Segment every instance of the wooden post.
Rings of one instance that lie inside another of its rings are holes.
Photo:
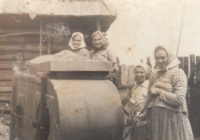
[[[40,102],[39,115],[39,123],[40,121],[39,130],[39,140],[43,140],[44,139],[45,131],[45,115],[47,114],[43,114],[46,112],[44,112],[45,108],[45,95],[47,91],[47,76],[46,76],[47,74],[45,73],[40,75],[43,77],[40,79],[42,79],[42,83],[41,88],[42,89],[41,92]],[[43,74],[45,76],[42,76]]]
[[[150,57],[147,57],[147,61],[146,63],[151,69],[152,67],[152,65],[150,61]]]
[[[190,71],[189,78],[191,74],[194,70],[195,68],[195,55],[193,54],[194,55],[190,55]]]
[[[101,31],[101,25],[99,19],[96,18],[96,29],[97,31]]]
[[[14,75],[13,82],[12,98],[11,105],[11,116],[10,131],[10,140],[14,140],[15,136],[15,129],[16,131],[15,122],[15,116],[12,114],[15,113],[16,98],[17,86],[17,79],[16,75]]]
[[[50,55],[51,51],[51,38],[49,38],[48,41],[48,55]]]
[[[42,54],[42,21],[40,21],[40,44],[39,48],[40,52],[40,57]]]
[[[178,57],[178,58],[181,63],[179,64],[179,68],[184,69],[184,58],[182,57]]]
[[[128,65],[128,78],[127,76],[128,80],[128,85],[134,85],[134,65],[130,65],[129,67]]]
[[[182,33],[183,25],[183,20],[185,12],[187,0],[185,0],[184,7],[183,6],[183,11],[181,19],[180,30],[178,40],[178,44],[176,52],[176,56],[177,58],[178,54],[180,46],[180,42]]]
[[[122,86],[127,84],[127,77],[126,64],[122,64],[124,65],[120,65],[120,76],[121,84]]]
[[[197,65],[200,61],[200,56],[196,56],[196,63]]]
[[[183,60],[184,58],[183,63],[183,67],[185,72],[187,76],[188,78],[189,76],[189,71],[188,73],[189,69],[189,61],[188,57],[184,57]]]

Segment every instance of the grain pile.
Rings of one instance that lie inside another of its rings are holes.
[[[53,55],[45,55],[37,57],[31,60],[19,65],[15,65],[13,68],[14,72],[15,70],[15,75],[17,76],[24,73],[25,74],[34,74],[38,72],[36,71],[43,71],[43,72],[47,70],[48,72],[48,68],[49,64],[44,62],[53,61],[73,61],[84,60],[88,60],[80,55],[78,55],[78,54],[68,50],[64,50],[60,52]],[[40,67],[43,66],[45,67]],[[43,63],[45,64],[42,64]]]
[[[65,60],[70,61],[79,60],[83,60],[83,58],[78,56],[77,54],[72,52],[68,50],[64,50],[60,52],[55,54],[56,55],[45,55],[37,57],[29,61],[31,63],[36,63],[34,64],[39,63],[43,63],[43,62],[56,60],[65,61]]]
[[[32,63],[36,63],[34,64],[39,63],[43,63],[43,62],[55,60],[55,56],[53,55],[42,55],[44,56],[40,56],[33,59],[28,62]]]
[[[77,54],[72,52],[68,50],[63,50],[65,51],[62,51],[54,55],[56,60],[66,60],[71,61],[76,60],[80,60],[83,58],[80,58]]]

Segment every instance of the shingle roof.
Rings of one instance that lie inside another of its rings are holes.
[[[44,15],[63,16],[93,16],[98,15],[113,16],[117,14],[116,10],[115,9],[110,3],[108,0],[1,0],[0,3],[0,14],[29,14],[31,18],[33,18],[37,15]]]

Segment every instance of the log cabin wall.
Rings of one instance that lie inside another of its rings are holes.
[[[4,34],[8,34],[8,36],[2,37],[0,37],[0,110],[3,110],[5,106],[5,103],[9,103],[11,99],[12,87],[12,81],[14,73],[13,68],[15,65],[19,65],[23,63],[24,61],[29,60],[35,57],[39,56],[38,41],[38,36],[40,35],[20,35],[12,36],[12,34],[27,32],[22,28],[10,28],[8,29],[1,29],[1,35]]]
[[[23,70],[24,62],[32,59],[36,57],[40,56],[40,34],[16,35],[12,36],[12,34],[15,34],[15,30],[18,33],[23,33],[27,32],[28,29],[24,30],[23,28],[19,28],[17,29],[9,29],[9,33],[4,33],[9,35],[5,37],[0,37],[0,111],[1,111],[5,108],[5,103],[9,104],[11,100],[12,86],[12,81],[14,74],[14,70],[13,70],[15,66],[20,67],[20,65]],[[68,48],[67,47],[64,43],[56,43],[52,42],[50,48],[51,46],[51,50],[49,54],[53,54],[61,51]],[[48,42],[43,42],[42,45],[42,55],[47,55],[48,49]],[[39,33],[39,29],[35,29],[33,28],[28,30],[30,31],[28,32],[35,32],[37,31]],[[10,109],[7,110],[10,111]]]
[[[97,30],[96,23],[97,25],[97,18],[99,23],[101,27],[101,31],[105,32],[109,27],[112,22],[116,19],[116,17],[100,16],[75,17],[56,17],[38,16],[33,20],[27,15],[7,15],[3,14],[5,15],[0,15],[0,112],[4,109],[6,103],[10,103],[11,99],[12,87],[12,81],[14,73],[13,69],[15,65],[16,66],[23,66],[24,62],[32,59],[40,55],[53,54],[69,48],[67,44],[68,44],[70,37],[71,33],[78,31],[83,33],[86,38],[85,39],[87,46],[91,46],[90,36],[93,32]],[[64,42],[59,42],[51,40],[50,44],[42,35],[42,41],[40,36],[41,26],[44,32],[45,24],[51,23],[55,23],[55,22],[59,23],[60,22],[64,23],[69,26],[70,31],[70,35],[66,39]],[[42,42],[42,48],[40,53],[41,40]],[[50,52],[49,49],[49,43],[50,45]]]
[[[24,62],[32,59],[36,57],[40,56],[40,38],[39,34],[30,34],[26,35],[20,35],[12,36],[0,37],[0,111],[4,109],[5,105],[5,103],[10,103],[12,90],[12,81],[14,74],[14,70],[13,70],[15,66],[20,67],[23,69],[24,63]],[[51,46],[51,50],[49,54],[53,54],[61,51],[68,48],[65,44],[57,43],[52,42],[50,48]],[[48,49],[48,42],[43,42],[42,45],[42,55],[47,55]],[[23,29],[18,28],[16,32],[21,33],[28,32]],[[12,30],[5,34],[14,34],[15,29]],[[40,30],[32,28],[34,29],[30,29],[30,32],[34,32],[36,31],[40,32],[38,31]]]

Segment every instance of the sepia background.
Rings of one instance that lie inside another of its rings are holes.
[[[187,56],[193,54],[200,55],[200,38],[200,27],[199,29],[200,21],[200,16],[197,14],[200,13],[200,1],[198,0],[139,0],[110,0],[112,4],[118,11],[117,19],[111,26],[107,33],[110,43],[112,47],[116,52],[119,56],[121,63],[132,64],[139,62],[142,57],[143,59],[148,56],[153,56],[153,50],[156,46],[161,45],[165,46],[169,48],[176,54],[177,48],[179,46],[178,56]]]
[[[119,58],[121,64],[129,64],[120,66],[120,75],[118,89],[122,100],[125,105],[127,98],[127,87],[133,86],[134,79],[132,71],[135,65],[143,59],[145,64],[147,57],[151,57],[151,62],[153,62],[153,51],[155,47],[159,45],[167,47],[176,54],[178,49],[179,61],[184,62],[180,66],[186,73],[188,77],[192,77],[190,81],[194,82],[189,86],[190,102],[189,111],[192,122],[196,131],[195,136],[199,136],[200,127],[193,124],[198,124],[198,120],[199,100],[199,93],[195,91],[195,87],[199,87],[196,83],[196,79],[200,81],[199,78],[195,78],[199,75],[200,68],[191,73],[195,66],[195,56],[187,57],[191,54],[196,54],[200,63],[200,53],[199,49],[200,39],[199,40],[200,32],[200,15],[200,0],[21,0],[19,1],[9,0],[0,0],[0,12],[1,18],[0,27],[1,37],[0,41],[1,43],[0,47],[1,51],[0,58],[0,101],[4,101],[0,105],[0,111],[5,109],[5,103],[10,102],[12,95],[14,95],[12,82],[14,75],[13,68],[17,72],[25,71],[24,62],[40,55],[53,54],[66,49],[70,37],[69,28],[72,32],[79,31],[84,32],[86,42],[90,47],[91,43],[88,36],[98,29],[100,21],[107,26],[101,26],[106,33],[110,43],[110,47],[115,51]],[[66,27],[62,30],[68,38],[61,43],[50,40],[58,34],[50,34],[54,26],[53,21],[61,24],[66,22]],[[35,113],[39,103],[39,94],[35,95],[36,103],[30,97],[31,102],[26,101],[19,91],[19,103],[28,107],[33,105],[34,111],[31,113]],[[102,15],[108,15],[109,18],[100,20],[90,15]],[[66,17],[71,14],[79,17],[83,16],[83,20],[73,17]],[[90,5],[87,9],[87,1],[98,4]],[[117,18],[114,22],[115,14],[114,9],[118,10]],[[58,17],[59,14],[66,15],[62,17]],[[20,87],[23,91],[28,88]],[[8,127],[3,130],[10,130]],[[5,123],[10,124],[9,121]],[[62,2],[67,4],[61,4]],[[22,104],[27,103],[28,105]],[[9,14],[9,12],[14,14]],[[102,87],[98,85],[97,87]],[[121,99],[119,103],[121,104]],[[33,110],[29,108],[28,110]],[[35,135],[33,130],[33,135]]]

